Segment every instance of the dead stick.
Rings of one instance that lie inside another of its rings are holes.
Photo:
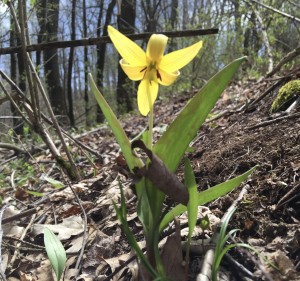
[[[87,38],[75,40],[67,41],[58,41],[39,44],[34,44],[26,46],[26,52],[40,51],[48,49],[57,49],[64,48],[85,46],[96,45],[106,43],[111,43],[109,36],[101,36],[103,37],[91,38]],[[170,38],[181,37],[188,37],[210,35],[219,33],[217,28],[210,28],[212,29],[207,29],[187,30],[177,31],[159,32],[160,34],[164,34]],[[153,33],[148,33],[132,34],[126,35],[129,39],[135,40],[148,39]],[[18,53],[21,49],[21,45],[16,47],[0,48],[0,54],[7,54]]]
[[[35,208],[30,209],[25,211],[22,211],[22,212],[16,215],[11,216],[7,218],[2,219],[2,224],[4,224],[14,221],[18,220],[25,217],[30,216],[36,213],[37,213],[37,209]]]
[[[214,255],[214,249],[210,248],[206,253],[204,258],[203,263],[202,269],[196,280],[199,281],[207,281],[211,280],[212,267],[213,263]],[[224,222],[229,214],[234,211],[234,210],[247,192],[248,187],[247,183],[242,189],[238,197],[231,205],[223,216],[220,222],[217,230],[214,234],[211,240],[211,242],[212,246],[216,245],[217,242],[219,238],[221,227]]]

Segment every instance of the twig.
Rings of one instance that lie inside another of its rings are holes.
[[[289,202],[300,195],[299,188],[300,190],[300,184],[296,184],[293,188],[282,197],[278,202],[276,206],[275,210],[277,210],[285,204]]]
[[[296,112],[298,113],[290,114],[283,116],[278,117],[271,120],[264,121],[258,124],[251,126],[245,128],[245,130],[253,130],[261,127],[265,127],[272,124],[277,123],[284,120],[294,119],[300,117],[300,112]]]
[[[40,51],[50,49],[56,49],[74,47],[88,46],[101,44],[106,43],[111,43],[109,36],[102,36],[104,37],[92,38],[85,38],[76,40],[68,41],[58,41],[39,44],[34,44],[26,46],[26,52]],[[160,34],[164,34],[170,38],[181,37],[189,37],[209,35],[215,34],[219,33],[217,28],[212,28],[210,29],[184,30],[180,31],[176,31],[160,32]],[[148,39],[153,33],[146,33],[132,34],[126,35],[129,39],[135,40]],[[0,54],[7,54],[18,53],[22,47],[18,46],[19,47],[14,47],[0,48]]]
[[[87,216],[85,211],[77,194],[74,190],[70,183],[68,184],[71,190],[74,195],[77,202],[78,203],[83,214],[84,228],[83,234],[83,238],[81,250],[76,262],[75,269],[77,269],[77,272],[74,274],[76,275],[75,278],[76,279],[79,272],[81,266],[81,262],[83,258],[85,248],[87,241]]]
[[[37,209],[35,208],[30,209],[25,211],[23,211],[18,214],[11,216],[7,218],[2,219],[2,224],[5,224],[10,222],[15,221],[20,219],[37,213]]]
[[[23,154],[27,153],[27,152],[18,146],[13,144],[8,143],[4,143],[0,142],[0,148],[3,148],[8,150],[12,150],[16,152],[17,153],[25,153]]]
[[[249,1],[257,4],[263,7],[281,15],[295,21],[300,22],[300,19],[296,17],[283,12],[275,8],[269,6],[261,2],[254,0],[242,0],[245,2],[249,3]]]
[[[299,55],[300,55],[300,46],[299,46],[293,50],[286,55],[286,56],[282,58],[278,64],[268,73],[267,73],[266,77],[269,77],[273,75],[278,71],[280,70],[282,66],[293,59]]]
[[[19,96],[19,99],[23,100],[24,104],[27,104],[26,109],[29,110],[32,108],[31,102],[30,101],[18,87],[4,72],[0,70],[0,76],[8,82],[10,86],[12,86],[15,90]],[[95,150],[87,146],[83,143],[70,135],[68,132],[61,128],[60,127],[61,132],[71,140],[79,146],[88,151],[94,155],[98,157],[102,156]],[[41,112],[41,117],[44,121],[50,125],[55,128],[55,126],[52,120],[51,120],[46,116],[42,113]],[[55,145],[60,144],[62,140],[55,140],[57,141],[53,141]],[[23,119],[30,125],[28,126],[32,126],[31,122],[26,118]],[[49,148],[49,144],[45,142],[45,146]],[[57,126],[59,126],[58,123]],[[43,146],[40,147],[43,148]],[[1,82],[0,85],[1,87]]]
[[[217,230],[214,234],[211,240],[211,245],[213,248],[216,244],[219,238],[221,227],[224,222],[227,218],[228,214],[230,214],[237,206],[247,192],[247,190],[249,187],[249,185],[245,184],[238,196],[231,205],[223,216],[220,222]],[[206,252],[203,262],[202,269],[200,273],[197,277],[197,281],[211,281],[212,266],[214,255],[214,249],[212,248]]]
[[[282,78],[275,83],[273,84],[269,87],[259,96],[254,100],[247,105],[245,109],[245,112],[250,112],[254,107],[254,105],[260,101],[265,97],[271,92],[284,83],[288,80],[289,76],[287,76]]]
[[[240,276],[241,274],[241,273],[245,276],[252,279],[253,280],[255,278],[253,273],[251,272],[241,264],[237,261],[230,255],[227,252],[224,256],[224,257],[228,263],[229,263],[236,269]]]
[[[6,205],[5,205],[1,208],[0,213],[0,265],[2,264],[2,255],[1,251],[2,247],[2,240],[3,234],[2,225],[1,223],[3,214],[6,207]],[[2,280],[6,281],[6,279],[4,273],[2,271],[1,265],[0,267],[0,275],[2,279]]]
[[[25,229],[24,230],[20,238],[20,240],[23,240],[25,237],[28,231],[31,227],[34,222],[36,215],[34,214],[31,219],[29,223]],[[9,269],[10,267],[11,269],[19,253],[19,247],[21,246],[21,242],[17,243],[15,251],[13,256],[11,260],[10,261]]]
[[[33,251],[36,250],[40,250],[38,251],[45,250],[45,247],[31,243],[17,238],[5,235],[3,235],[3,239],[16,241],[17,242],[21,242],[19,243],[24,244],[30,247],[34,248],[36,249],[32,249]],[[29,249],[27,248],[26,248],[27,250]],[[12,246],[11,244],[10,246]]]

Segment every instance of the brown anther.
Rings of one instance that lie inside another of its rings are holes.
[[[157,78],[161,80],[162,81],[161,75],[160,74],[158,70],[156,70],[156,72]]]

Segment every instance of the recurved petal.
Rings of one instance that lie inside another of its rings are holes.
[[[158,63],[160,62],[163,56],[168,39],[168,37],[162,34],[152,34],[150,38],[147,45],[147,49],[146,53],[149,59]]]
[[[165,71],[170,73],[180,69],[186,65],[197,55],[199,51],[202,47],[202,41],[199,41],[199,42],[188,47],[183,49],[172,52],[164,56],[163,57],[160,63],[159,67]]]
[[[151,108],[152,108],[157,97],[158,91],[158,85],[155,81],[151,81],[151,85],[148,79],[143,79],[140,84],[138,88],[137,101],[138,99],[138,106],[140,113],[144,116],[145,116],[149,113]]]
[[[135,43],[117,30],[111,26],[108,26],[108,32],[109,36],[117,50],[122,57],[127,62],[132,65],[139,66],[146,65],[146,53]]]
[[[121,61],[120,59],[120,64],[123,70],[129,78],[130,79],[136,81],[141,80],[144,78],[146,69],[147,68],[146,64],[145,66],[135,66],[129,65],[123,58]]]
[[[170,72],[170,73],[165,71],[161,69],[159,70],[160,78],[157,79],[158,83],[162,85],[167,86],[171,85],[177,78],[180,74],[180,72],[178,71]]]

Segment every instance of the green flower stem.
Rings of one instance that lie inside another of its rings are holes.
[[[149,113],[149,125],[147,141],[147,147],[152,150],[153,140],[153,125],[154,115],[153,110],[154,106],[152,106]]]

